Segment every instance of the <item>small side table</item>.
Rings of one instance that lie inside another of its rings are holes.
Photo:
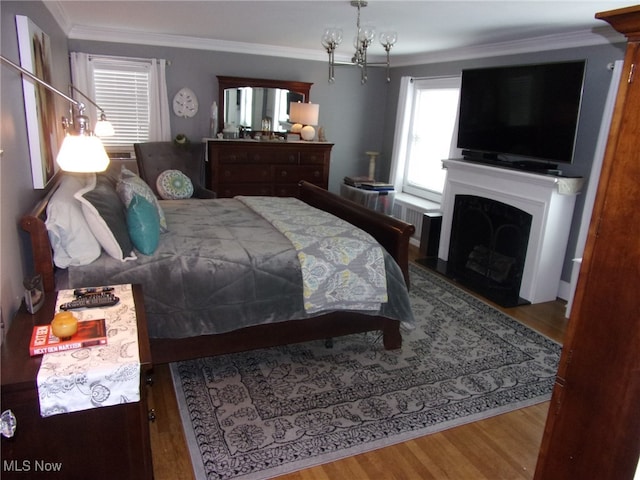
[[[30,357],[28,347],[33,325],[50,323],[55,310],[56,300],[55,292],[47,292],[44,306],[34,315],[29,314],[23,306],[13,320],[2,345],[1,360],[1,410],[11,409],[18,421],[14,437],[1,439],[2,461],[2,479],[72,478],[113,479],[153,479],[153,472],[149,431],[149,413],[146,400],[146,380],[152,371],[151,355],[141,285],[132,285],[137,321],[141,378],[140,383],[140,401],[52,416],[44,418],[40,416],[37,384],[36,380],[42,357]]]
[[[392,215],[395,196],[395,190],[369,190],[355,187],[342,183],[340,192],[341,196],[364,206],[368,208],[388,215]]]

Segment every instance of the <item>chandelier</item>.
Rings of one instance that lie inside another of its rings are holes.
[[[372,63],[367,61],[367,50],[375,38],[376,33],[374,26],[366,26],[362,27],[360,21],[361,8],[366,7],[369,2],[361,0],[351,0],[350,5],[357,8],[357,29],[354,41],[355,52],[351,60],[351,64],[361,68],[361,84],[366,84],[367,80],[367,68],[370,66],[385,66],[387,70],[387,82],[390,82],[390,50],[397,40],[397,33],[393,31],[383,32],[379,35],[379,40],[386,52],[386,63]],[[329,56],[329,72],[328,79],[329,83],[334,83],[335,62],[334,52],[342,40],[343,31],[339,28],[326,28],[322,36],[321,41]]]

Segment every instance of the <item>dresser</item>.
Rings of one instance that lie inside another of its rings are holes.
[[[45,303],[35,315],[29,314],[23,305],[12,321],[2,346],[1,409],[11,409],[17,420],[17,427],[13,438],[1,437],[2,466],[1,475],[3,479],[121,479],[140,480],[153,478],[153,473],[149,426],[152,415],[147,406],[147,380],[150,376],[152,367],[142,289],[139,285],[132,285],[137,327],[140,368],[140,401],[84,410],[44,417],[40,415],[37,381],[42,356],[30,357],[28,348],[33,326],[48,324],[53,317],[56,303],[56,292],[47,292]],[[78,388],[91,388],[79,382]]]
[[[219,197],[232,197],[236,195],[289,196],[298,197],[298,182],[304,180],[326,189],[328,184],[331,151],[333,144],[324,142],[284,141],[271,141],[208,139],[207,143],[208,165],[208,187],[216,192]]]

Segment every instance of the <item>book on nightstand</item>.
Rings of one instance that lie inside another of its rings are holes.
[[[343,180],[345,184],[354,187],[359,188],[363,181],[364,182],[372,182],[376,181],[372,178],[367,176],[355,176],[353,177],[349,176],[345,176]]]
[[[52,333],[50,324],[34,326],[29,346],[29,352],[31,356],[35,356],[44,354],[71,350],[93,346],[107,344],[107,337],[105,319],[86,320],[78,322],[78,331],[68,340],[61,340]]]

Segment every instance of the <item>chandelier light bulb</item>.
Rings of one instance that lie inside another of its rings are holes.
[[[369,44],[372,42],[375,37],[375,27],[368,25],[364,26],[361,32],[361,37]]]
[[[343,35],[342,29],[336,28],[327,28],[324,32],[321,39],[322,45],[327,49],[334,49],[341,43],[342,39],[342,33]]]
[[[396,43],[397,39],[397,32],[393,31],[388,31],[390,32],[383,32],[381,33],[379,38],[380,42],[385,49],[391,47]]]

